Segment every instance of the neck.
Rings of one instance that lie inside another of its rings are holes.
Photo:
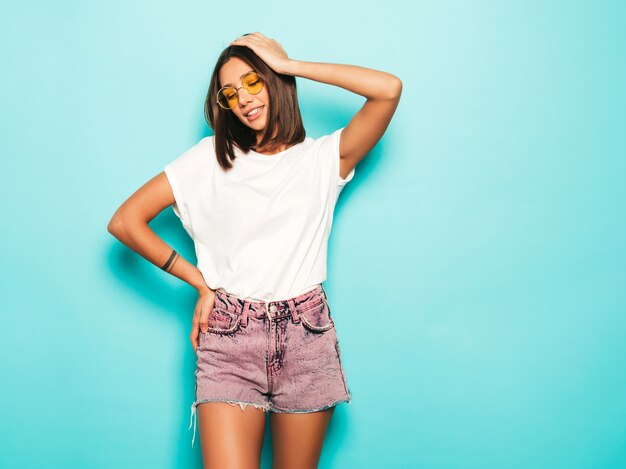
[[[271,155],[285,150],[288,148],[286,145],[282,145],[279,147],[267,147],[263,149],[259,149],[256,145],[253,149],[253,150],[258,153],[263,153]]]

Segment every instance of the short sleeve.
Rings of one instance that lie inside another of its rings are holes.
[[[206,139],[204,139],[183,153],[173,161],[164,166],[164,171],[170,184],[176,202],[172,206],[174,213],[178,216],[187,232],[193,237],[193,208],[196,201],[199,185],[207,173],[208,156],[205,150]]]
[[[340,140],[341,134],[345,127],[343,127],[330,134],[324,143],[326,147],[324,149],[328,152],[328,156],[331,160],[331,167],[333,171],[334,178],[336,179],[339,192],[341,191],[346,184],[352,180],[355,174],[355,167],[351,170],[345,179],[340,177]]]

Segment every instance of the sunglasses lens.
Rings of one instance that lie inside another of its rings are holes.
[[[238,102],[238,97],[237,93],[234,88],[222,88],[217,95],[217,99],[220,105],[225,108],[233,108]]]
[[[264,84],[262,78],[258,74],[253,72],[246,75],[243,80],[242,84],[248,93],[255,95],[259,93],[263,88]]]
[[[217,97],[217,101],[223,108],[232,109],[238,104],[238,93],[236,89],[232,87],[227,87],[219,90]],[[250,72],[243,77],[242,84],[243,88],[250,94],[255,95],[262,91],[264,83],[261,77],[255,72]]]

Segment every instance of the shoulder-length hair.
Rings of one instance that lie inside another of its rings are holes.
[[[237,57],[243,60],[264,77],[269,97],[269,113],[267,123],[258,146],[262,148],[275,148],[283,144],[290,146],[304,141],[306,134],[303,124],[298,103],[295,76],[276,73],[257,55],[249,47],[236,45],[228,47],[222,52],[217,61],[211,79],[204,107],[205,118],[215,134],[214,139],[216,155],[219,165],[226,171],[232,168],[235,157],[233,145],[238,146],[245,154],[256,145],[256,132],[241,122],[232,111],[221,108],[216,101],[217,93],[221,87],[219,80],[219,73],[223,65],[232,57]]]

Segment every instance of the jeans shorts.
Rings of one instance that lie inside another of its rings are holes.
[[[197,356],[195,400],[192,405],[191,414],[193,425],[192,448],[195,438],[197,405],[207,402],[224,402],[240,406],[243,411],[248,405],[270,412],[287,413],[300,413],[320,411],[343,402],[349,403],[352,398],[341,362],[340,349],[326,294],[320,283],[314,289],[293,298],[268,302],[246,300],[217,289],[213,308],[208,318],[208,332],[200,332]]]

